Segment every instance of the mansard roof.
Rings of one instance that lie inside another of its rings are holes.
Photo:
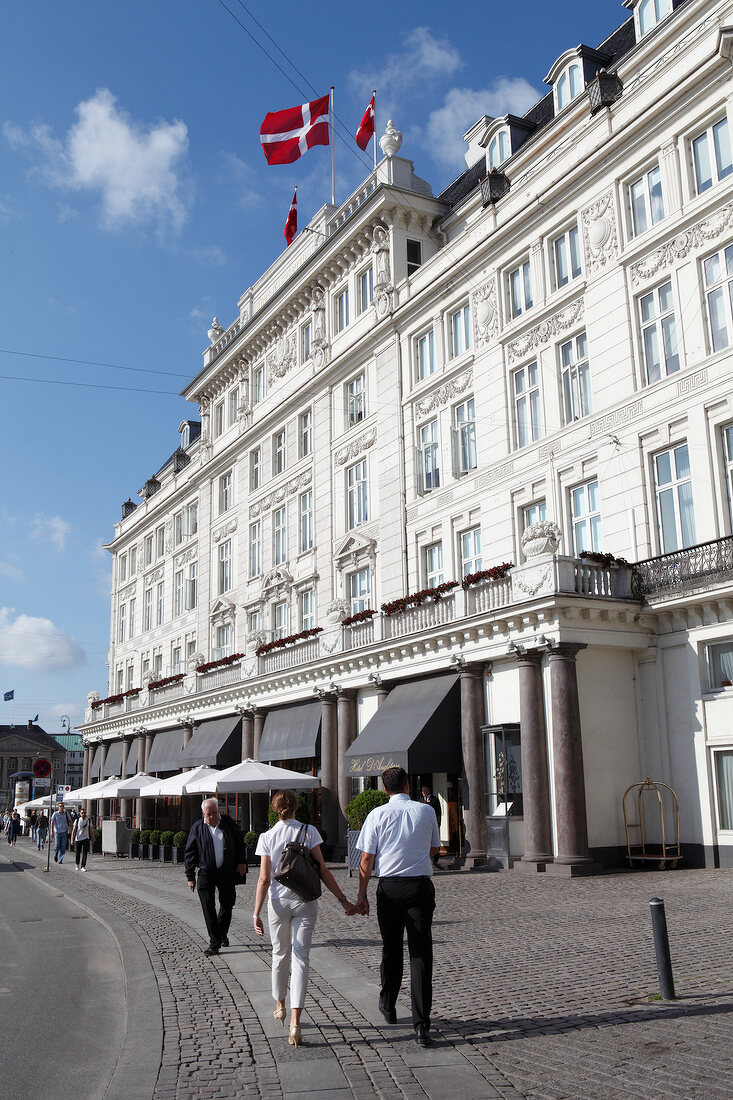
[[[25,742],[29,745],[29,751],[34,747],[38,749],[44,749],[50,752],[61,752],[65,751],[64,747],[40,727],[30,722],[23,725],[0,725],[0,751],[3,751],[5,742],[16,739]]]

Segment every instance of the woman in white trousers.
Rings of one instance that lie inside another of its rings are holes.
[[[302,1043],[300,1020],[304,1004],[309,972],[309,953],[318,911],[318,900],[306,902],[290,889],[272,878],[286,845],[296,840],[303,825],[294,817],[298,798],[293,790],[284,790],[276,793],[271,804],[279,819],[273,827],[259,837],[256,852],[261,858],[253,916],[254,928],[258,936],[264,935],[261,911],[269,891],[268,920],[273,953],[272,974],[272,992],[276,1005],[273,1016],[284,1025],[286,1012],[285,1003],[289,977],[291,1013],[289,1043],[296,1047]],[[350,917],[357,908],[348,901],[325,864],[321,850],[322,837],[310,824],[305,831],[305,842],[320,867],[322,882],[337,899]]]

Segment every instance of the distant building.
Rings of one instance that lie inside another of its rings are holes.
[[[62,734],[55,735],[55,740],[66,749],[65,756],[63,779],[59,779],[59,783],[69,786],[73,789],[81,787],[83,780],[84,748],[83,737],[79,734]]]
[[[52,776],[54,785],[61,783],[64,773],[65,749],[58,741],[29,720],[26,725],[0,725],[0,807],[5,808],[11,807],[15,802],[15,781],[9,777],[19,772],[32,773],[34,764],[39,757],[50,760],[52,765]],[[29,784],[28,791],[30,797],[35,789],[37,796],[50,793],[50,778],[44,781],[29,775],[24,780]]]
[[[404,763],[443,800],[443,843],[460,857],[483,862],[495,812],[512,803],[508,843],[523,867],[570,874],[595,859],[617,864],[626,855],[622,795],[648,774],[678,791],[684,857],[691,863],[733,866],[733,94],[733,1],[624,0],[631,16],[598,47],[572,46],[548,69],[549,92],[524,117],[480,118],[467,133],[467,170],[438,197],[399,153],[402,137],[391,125],[380,142],[385,157],[341,207],[323,206],[309,226],[240,299],[233,324],[212,326],[202,369],[183,391],[202,418],[182,422],[179,448],[126,505],[109,547],[114,559],[108,686],[90,697],[85,719],[86,779],[144,768],[159,774],[200,763],[222,765],[250,756],[321,774],[321,821],[335,850],[345,849],[344,807],[356,789],[392,762]]]

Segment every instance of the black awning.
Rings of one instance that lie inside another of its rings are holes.
[[[98,745],[95,749],[90,768],[89,777],[90,782],[99,779],[100,761],[100,748]]]
[[[146,770],[148,774],[154,774],[159,772],[176,771],[181,770],[182,765],[181,760],[183,748],[184,731],[182,727],[157,732],[152,744]]]
[[[241,762],[241,716],[229,716],[224,718],[205,720],[197,727],[189,743],[184,747],[181,758],[181,766],[185,768],[194,766],[206,765],[223,768]]]
[[[109,742],[100,780],[112,776],[117,777],[121,776],[123,741]]]
[[[360,734],[344,755],[344,774],[351,776],[379,775],[388,767],[401,766],[410,774],[441,772],[462,772],[462,760],[460,722],[460,692],[458,675],[450,674],[405,682],[394,687]]]
[[[136,774],[138,770],[137,764],[138,760],[138,750],[140,742],[137,737],[131,741],[128,752],[128,756],[126,766],[126,777],[130,777]]]
[[[318,756],[320,752],[319,738],[322,707],[319,700],[276,708],[267,712],[257,758],[263,762],[304,759]]]

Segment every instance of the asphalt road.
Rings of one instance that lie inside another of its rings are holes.
[[[43,872],[30,867],[19,851],[13,865],[0,858],[0,1015],[3,1039],[0,1043],[0,1091],[15,1100],[27,1100],[41,1094],[72,1096],[77,1100],[98,1100],[103,1096],[117,1062],[122,1037],[125,1002],[123,972],[116,943],[105,927],[84,909],[61,896],[39,880]]]

